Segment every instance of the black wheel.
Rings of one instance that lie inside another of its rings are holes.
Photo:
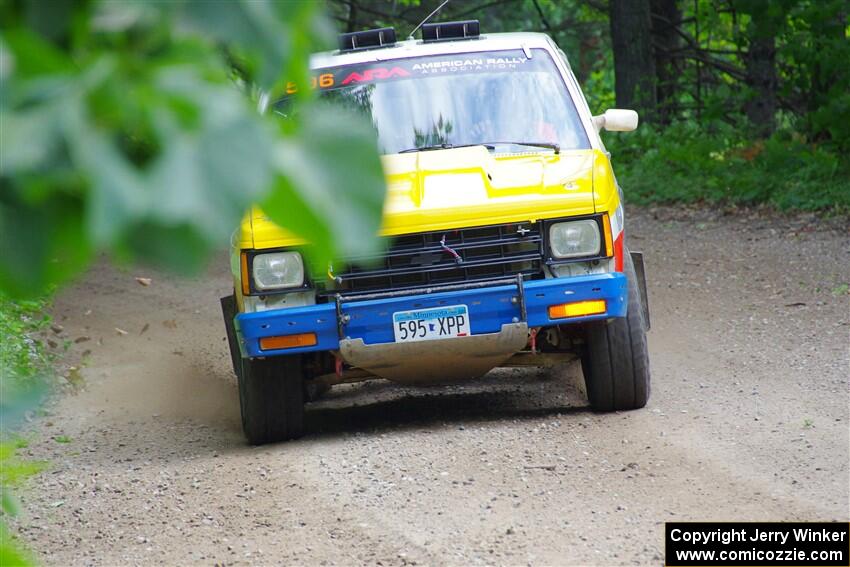
[[[322,399],[327,392],[331,390],[331,386],[326,384],[317,384],[311,381],[305,381],[305,385],[304,389],[305,393],[305,402],[314,402]]]
[[[300,356],[281,356],[264,359],[240,358],[241,369],[238,375],[240,403],[243,431],[249,443],[256,445],[301,437],[304,432],[304,391],[302,361]]]
[[[626,250],[624,267],[628,282],[627,317],[590,323],[586,328],[586,343],[582,358],[582,365],[588,397],[591,407],[598,411],[628,410],[645,407],[650,394],[650,374],[645,321],[635,271],[630,255]]]

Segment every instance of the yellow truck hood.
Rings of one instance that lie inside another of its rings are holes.
[[[608,160],[597,150],[562,151],[558,156],[550,152],[494,155],[481,145],[465,148],[389,155],[382,158],[387,182],[387,191],[381,235],[391,235],[544,219],[593,213],[599,208],[594,205],[608,202],[613,185],[610,180]],[[255,208],[243,223],[240,244],[246,248],[268,248],[303,244],[302,240],[294,237],[270,221],[261,210]],[[596,170],[596,195],[593,189]]]

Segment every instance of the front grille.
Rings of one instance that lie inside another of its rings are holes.
[[[384,239],[385,252],[380,256],[350,260],[344,268],[334,271],[335,281],[330,281],[319,272],[314,281],[321,295],[343,293],[347,295],[379,292],[471,282],[483,282],[522,274],[532,278],[542,276],[542,242],[539,224],[514,223],[510,224],[412,234]],[[447,248],[456,252],[462,261],[458,263],[452,253],[442,246],[443,238]]]

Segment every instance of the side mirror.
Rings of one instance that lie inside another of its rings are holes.
[[[607,109],[604,114],[593,117],[593,121],[597,131],[604,129],[608,131],[632,131],[636,129],[639,121],[637,111],[626,109]]]

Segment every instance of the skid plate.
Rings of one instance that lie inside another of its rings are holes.
[[[526,346],[528,339],[528,327],[526,322],[503,324],[500,332],[448,339],[415,342],[387,343],[367,345],[361,338],[340,340],[340,354],[347,363],[389,380],[407,384],[437,384],[478,377],[499,365]]]

